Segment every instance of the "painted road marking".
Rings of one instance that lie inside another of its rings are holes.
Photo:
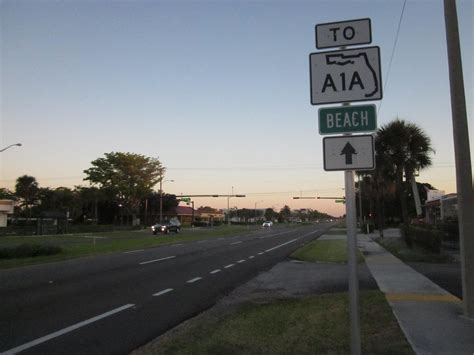
[[[125,254],[139,252],[146,250],[144,249],[137,249],[139,250],[134,250],[123,252]]]
[[[170,245],[172,246],[180,246],[184,244],[182,243],[179,243],[175,244]]]
[[[217,269],[212,271],[211,270],[210,274],[215,274],[222,271],[220,270],[222,269]]]
[[[263,252],[259,252],[258,255],[263,255],[265,253]]]
[[[208,242],[208,240],[199,240],[198,243],[201,243]]]
[[[237,263],[242,263],[246,261],[247,260],[242,259],[242,260],[237,261]]]
[[[249,259],[252,259],[256,256],[249,256],[248,260]]]
[[[186,281],[188,283],[193,283],[202,279],[201,277],[196,277],[196,278]]]
[[[225,269],[233,267],[235,264],[230,264],[228,265],[227,265],[223,268]]]
[[[230,245],[234,245],[242,243],[242,241],[239,241],[235,242],[230,244]]]
[[[291,243],[294,242],[300,238],[296,238],[294,239],[289,241],[274,247],[266,250],[264,251],[267,252],[272,251],[283,246]]]
[[[151,260],[139,263],[141,265],[143,265],[156,262],[172,259],[176,257],[177,256],[168,256],[170,257],[166,257],[158,259]]]
[[[152,295],[155,296],[160,296],[170,292],[174,290],[171,288],[169,288],[158,292]]]
[[[11,349],[6,351],[1,354],[5,355],[12,355],[30,348],[65,334],[92,323],[127,309],[136,306],[133,304],[127,304],[123,306],[110,311],[89,319],[65,328],[27,343]]]
[[[461,302],[461,300],[455,296],[450,294],[443,294],[445,295],[439,294],[408,294],[410,293],[395,294],[391,293],[386,295],[387,300],[393,302],[409,301],[430,302]]]

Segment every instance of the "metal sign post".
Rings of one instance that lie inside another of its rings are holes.
[[[347,21],[320,24],[316,26],[316,45],[317,49],[340,47],[339,50],[313,53],[310,54],[310,80],[311,104],[316,105],[335,103],[347,103],[337,107],[323,108],[319,110],[319,131],[321,135],[342,133],[344,136],[328,137],[323,138],[324,170],[329,171],[344,171],[345,179],[346,224],[347,232],[348,266],[350,317],[351,353],[355,355],[361,354],[359,303],[359,290],[357,270],[357,230],[354,175],[356,170],[371,170],[375,168],[374,144],[372,135],[362,135],[352,136],[351,133],[376,131],[376,111],[374,105],[362,105],[350,107],[350,102],[379,100],[383,97],[379,46],[347,49],[343,46],[369,44],[372,40],[370,19],[359,19]]]
[[[357,355],[361,354],[360,325],[359,306],[359,288],[357,270],[357,235],[356,214],[355,197],[354,174],[354,170],[349,171],[345,171],[345,190],[346,212],[347,245],[348,247],[348,277],[350,319],[351,324],[350,328],[351,336],[351,352],[353,355]]]

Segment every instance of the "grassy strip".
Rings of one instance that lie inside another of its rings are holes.
[[[350,345],[348,303],[348,293],[338,293],[314,296],[298,299],[280,300],[264,304],[246,303],[224,314],[204,314],[175,329],[169,333],[136,352],[136,354],[291,354],[343,354],[350,353]],[[380,291],[362,291],[361,296],[361,331],[362,353],[382,354],[414,354],[401,331],[389,305]]]
[[[112,253],[153,247],[178,243],[183,243],[212,238],[234,236],[238,234],[255,230],[255,228],[244,226],[223,226],[210,229],[193,229],[182,230],[181,234],[157,235],[153,235],[150,230],[109,232],[89,234],[46,236],[18,237],[4,237],[0,238],[0,248],[13,248],[25,243],[33,245],[51,245],[59,247],[63,250],[60,254],[45,256],[41,256],[26,258],[4,259],[0,260],[0,268],[8,268],[69,259],[86,256]]]
[[[346,240],[316,240],[295,251],[290,257],[303,261],[314,262],[322,262],[347,263],[347,244]],[[364,258],[358,249],[357,252],[358,263],[363,262]]]
[[[448,263],[453,261],[451,256],[445,254],[441,254],[433,253],[419,247],[414,246],[410,249],[402,238],[377,238],[375,241],[388,251],[394,255],[398,258],[405,262],[416,262],[439,263]]]

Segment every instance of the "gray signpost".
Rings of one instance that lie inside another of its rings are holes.
[[[325,171],[345,171],[345,194],[348,255],[349,297],[351,332],[351,354],[361,354],[359,307],[359,290],[357,270],[357,230],[355,198],[354,170],[375,169],[375,161],[373,135],[352,136],[351,133],[375,131],[377,127],[375,105],[350,106],[349,102],[379,100],[383,97],[379,46],[352,49],[339,48],[342,50],[310,53],[310,70],[311,104],[316,105],[335,103],[345,103],[342,107],[320,108],[319,113],[319,131],[321,135],[342,133],[344,136],[328,137],[323,138],[324,166]],[[316,25],[316,45],[318,49],[353,45],[370,44],[372,39],[370,19],[362,19]]]

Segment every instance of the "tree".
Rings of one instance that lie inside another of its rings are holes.
[[[430,139],[423,131],[420,127],[412,123],[408,123],[403,120],[398,119],[381,127],[377,132],[375,143],[377,153],[383,158],[385,167],[392,166],[395,178],[396,189],[400,200],[401,210],[401,216],[405,226],[408,226],[409,220],[406,194],[406,190],[403,185],[403,176],[405,172],[406,182],[410,182],[413,178],[415,170],[420,170],[431,165],[431,159],[430,154],[434,152]]]
[[[279,222],[287,222],[291,216],[291,210],[289,206],[287,205],[286,205],[280,210],[279,217]]]
[[[164,176],[165,169],[158,159],[144,156],[139,154],[118,152],[105,153],[105,158],[99,158],[91,162],[92,167],[83,171],[86,175],[85,179],[100,187],[110,189],[114,193],[117,204],[121,204],[125,209],[134,215],[138,212],[141,201],[152,191],[152,189]]]
[[[265,211],[264,216],[266,220],[272,221],[277,213],[272,209],[274,208],[267,208]]]
[[[13,192],[8,189],[4,188],[0,188],[0,199],[5,199],[14,200],[15,198],[14,192]]]
[[[15,194],[20,200],[20,206],[24,207],[26,211],[27,221],[30,217],[30,212],[31,214],[30,208],[34,205],[38,198],[39,187],[35,177],[26,175],[18,177],[16,182],[15,189]]]

